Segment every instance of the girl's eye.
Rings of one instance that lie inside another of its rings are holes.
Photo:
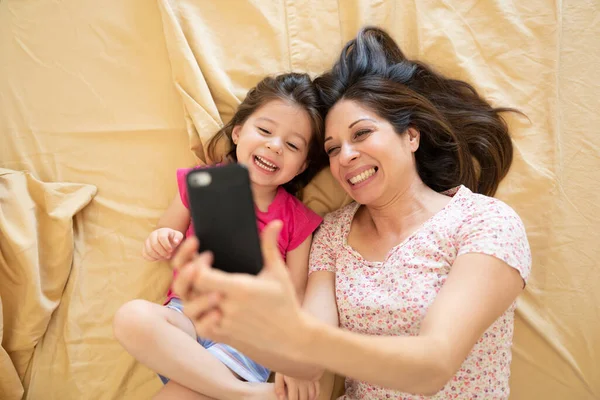
[[[288,144],[288,146],[294,150],[298,150],[299,148],[297,146],[290,142],[286,143]]]
[[[270,131],[267,130],[263,128],[258,127],[258,130],[262,132],[263,134],[270,135]]]

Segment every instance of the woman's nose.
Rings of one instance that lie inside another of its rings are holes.
[[[347,165],[350,164],[359,157],[359,152],[352,146],[348,144],[344,144],[341,146],[340,153],[340,161],[343,165]]]

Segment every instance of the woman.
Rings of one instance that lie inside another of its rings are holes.
[[[407,60],[393,40],[379,28],[365,28],[345,48],[332,70],[317,79],[326,114],[325,150],[329,156],[331,173],[355,202],[327,216],[312,243],[308,286],[302,307],[294,300],[293,289],[276,249],[278,223],[268,227],[262,235],[266,267],[259,277],[229,275],[210,268],[210,254],[195,255],[196,241],[186,242],[172,264],[182,271],[174,285],[186,303],[185,307],[200,334],[235,346],[290,378],[316,380],[325,369],[347,377],[345,399],[420,399],[430,395],[435,399],[465,398],[508,399],[515,302],[529,276],[532,259],[523,223],[510,207],[491,197],[510,167],[513,149],[506,125],[498,113],[509,110],[492,108],[466,83],[444,78],[421,63]]]

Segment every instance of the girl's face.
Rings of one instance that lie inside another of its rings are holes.
[[[273,100],[258,108],[246,121],[243,125],[234,127],[232,134],[232,140],[237,145],[236,152],[238,163],[245,165],[248,169],[252,183],[256,185],[276,188],[291,181],[295,176],[303,172],[307,165],[307,156],[310,142],[312,138],[312,127],[308,113],[300,107],[281,100]]]
[[[331,173],[351,197],[360,204],[376,206],[386,204],[410,185],[418,177],[414,155],[419,145],[419,132],[410,127],[405,133],[398,134],[390,123],[359,103],[348,100],[341,100],[329,111],[325,123],[325,136],[324,147],[329,157]]]

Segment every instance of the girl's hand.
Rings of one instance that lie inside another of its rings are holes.
[[[274,352],[285,355],[291,360],[299,361],[303,356],[303,346],[310,344],[310,333],[309,318],[301,309],[292,283],[277,246],[277,239],[281,226],[281,222],[273,222],[264,228],[261,242],[265,266],[259,275],[226,273],[211,267],[212,261],[210,254],[204,253],[197,255],[198,242],[193,238],[186,240],[172,260],[172,264],[179,272],[173,283],[173,290],[183,301],[185,314],[193,321],[197,332],[200,336],[231,345],[252,357],[261,358],[261,354]]]
[[[159,228],[151,233],[144,243],[142,254],[145,259],[151,261],[158,261],[168,259],[170,259],[176,249],[183,239],[183,234],[176,230],[169,228]]]
[[[301,380],[289,377],[279,373],[276,373],[275,378],[275,391],[279,399],[296,400],[316,400],[320,393],[320,386],[318,381]]]

